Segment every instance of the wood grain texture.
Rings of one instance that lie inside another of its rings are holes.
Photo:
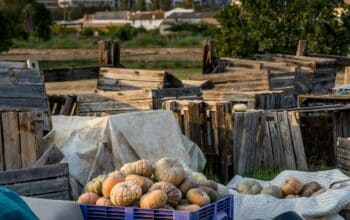
[[[20,134],[18,124],[18,117],[17,112],[3,112],[2,115],[2,127],[7,129],[3,129],[4,154],[5,168],[7,170],[18,169],[22,167],[20,139]]]
[[[33,112],[20,112],[19,114],[18,112],[19,122],[20,136],[21,154],[22,168],[31,168],[35,163],[39,157],[39,152],[38,145],[36,142],[36,134],[35,123],[33,115]]]

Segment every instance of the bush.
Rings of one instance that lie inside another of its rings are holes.
[[[81,31],[82,36],[87,37],[92,37],[94,34],[95,30],[92,28],[84,28],[82,32]]]
[[[129,24],[125,25],[120,27],[112,26],[107,27],[107,31],[106,34],[108,35],[113,39],[118,39],[122,41],[127,41],[132,39],[136,37],[138,33],[144,32],[145,30],[141,28],[135,28],[133,27]]]

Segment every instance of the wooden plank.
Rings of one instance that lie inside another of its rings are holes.
[[[138,81],[132,80],[116,79],[100,78],[98,81],[97,88],[104,90],[117,90],[115,91],[124,90],[129,90],[146,89],[150,89],[163,88],[163,82],[151,81]]]
[[[350,84],[350,67],[348,66],[345,67],[344,78],[344,84],[347,85],[345,84]]]
[[[112,46],[111,41],[98,41],[98,48],[99,62],[101,66],[105,66],[113,64],[112,63],[112,53],[111,55],[112,50]]]
[[[152,90],[152,94],[153,98],[174,97],[185,96],[200,96],[202,95],[202,91],[201,88],[197,87],[189,87],[187,88],[170,88],[162,89]]]
[[[247,91],[251,91],[268,90],[269,88],[269,84],[267,79],[261,79],[263,80],[258,79],[260,80],[244,81],[243,81],[235,83],[230,82],[230,83],[219,84],[215,84],[215,88],[219,89],[220,90],[230,90]]]
[[[297,49],[296,54],[296,56],[307,56],[308,54],[308,42],[305,40],[299,40]]]
[[[43,70],[44,80],[46,82],[58,82],[71,81],[75,81],[91,79],[98,79],[99,67],[95,66],[91,66],[93,67],[84,67],[64,68],[59,68],[55,69]]]
[[[289,112],[288,115],[290,126],[291,135],[293,143],[295,156],[296,164],[298,170],[302,170],[306,171],[308,168],[303,141],[302,132],[301,134],[300,126],[299,122],[297,118],[298,114],[297,112]]]
[[[338,144],[337,145],[348,150],[350,150],[350,140],[346,138],[343,138],[338,136],[337,140],[338,142]]]
[[[286,168],[289,169],[296,169],[296,164],[294,152],[292,139],[291,134],[291,132],[289,124],[287,112],[279,112],[277,113],[279,124],[278,122],[280,129],[280,133],[284,150],[286,162]]]
[[[254,153],[254,159],[252,160],[254,165],[253,168],[254,171],[261,170],[262,166],[262,163],[264,159],[265,152],[264,147],[265,147],[264,144],[265,135],[267,124],[266,125],[267,116],[265,112],[263,110],[260,115],[257,132],[257,137],[256,150],[252,153]],[[271,151],[271,147],[270,145],[270,149]]]
[[[221,172],[221,176],[225,182],[228,181],[228,173],[227,164],[226,157],[227,159],[226,142],[226,138],[225,117],[225,105],[226,103],[225,103],[220,102],[216,103],[216,110],[215,112],[216,116],[214,122],[215,122],[214,126],[217,130],[218,134],[218,140],[216,141],[218,144],[219,151],[219,155],[221,167],[220,172]]]
[[[348,149],[343,148],[340,146],[338,146],[337,149],[337,157],[340,158],[348,160],[350,160],[350,150]]]
[[[87,112],[99,112],[110,111],[114,111],[119,110],[117,111],[132,110],[149,110],[153,109],[153,104],[152,100],[134,100],[134,101],[130,103],[126,103],[115,101],[94,102],[82,103],[77,102],[77,111],[78,113]]]
[[[224,179],[224,183],[227,183],[233,175],[233,161],[232,163],[233,157],[232,153],[233,141],[233,121],[232,108],[232,104],[230,103],[226,103],[225,110],[225,116],[224,114],[225,120],[225,147],[224,147],[222,152],[223,158],[222,158],[224,166],[224,175],[225,173]]]
[[[60,111],[60,115],[69,115],[70,112],[74,101],[74,98],[70,96],[67,96],[65,102]]]
[[[268,120],[269,131],[271,136],[271,142],[273,151],[273,155],[276,166],[276,167],[281,169],[286,168],[285,157],[284,150],[280,133],[280,129],[278,125],[279,122],[277,118],[277,113],[273,112],[272,115],[273,119],[272,120]]]
[[[59,163],[64,157],[64,155],[60,149],[54,144],[52,144],[42,155],[36,162],[33,166],[33,168],[42,167],[47,165],[51,165]]]
[[[253,71],[255,70],[248,72],[226,73],[207,74],[205,75],[196,75],[189,77],[193,80],[209,80],[213,82],[214,84],[221,83],[239,81],[243,81],[248,80],[248,81],[252,80],[263,79],[268,79],[268,72],[266,71]]]
[[[35,124],[33,116],[33,112],[21,112],[19,113],[18,114],[19,121],[20,137],[20,143],[21,149],[20,149],[22,168],[31,168],[35,163],[39,157],[38,146],[36,142],[35,135]]]
[[[146,90],[140,90],[120,91],[114,91],[112,92],[108,91],[102,92],[104,91],[98,91],[98,93],[90,94],[84,94],[77,96],[77,101],[80,102],[96,102],[109,101],[113,101],[118,100],[116,101],[133,100],[138,100],[151,99],[153,98],[152,91],[153,90],[149,90],[145,89]]]
[[[63,191],[61,192],[57,192],[53,193],[41,194],[32,196],[30,197],[39,198],[45,199],[60,200],[70,200],[72,199],[70,193],[70,191]]]
[[[4,154],[5,164],[5,170],[7,170],[18,169],[22,167],[21,158],[20,140],[18,124],[18,117],[17,112],[3,112],[2,115],[2,127],[7,129],[3,129]]]
[[[234,116],[233,125],[233,161],[235,173],[236,175],[238,171],[238,166],[240,157],[240,153],[242,145],[242,135],[244,127],[244,118],[245,114],[243,113],[234,113],[233,118]]]
[[[0,171],[1,171],[5,170],[5,166],[4,153],[3,136],[3,129],[1,115],[0,113]]]
[[[185,88],[188,87],[198,87],[202,89],[203,90],[208,90],[214,88],[214,87],[213,83],[209,80],[182,80],[182,82]]]
[[[145,70],[135,69],[115,68],[106,68],[104,67],[100,69],[99,79],[100,78],[105,78],[121,80],[140,81],[153,82],[157,82],[162,83],[166,74],[168,74],[164,71],[158,70]]]
[[[271,141],[270,131],[269,127],[269,123],[267,120],[265,123],[263,134],[263,140],[262,144],[263,152],[263,160],[264,168],[270,169],[275,167],[275,162],[273,156],[273,147]],[[265,111],[263,114],[267,115],[266,114]],[[263,115],[262,117],[267,117]]]
[[[44,83],[39,72],[31,70],[20,70],[14,69],[16,70],[4,71],[0,71],[0,85],[18,85],[16,86],[22,85],[42,86],[45,84]]]
[[[27,196],[38,195],[42,194],[58,192],[67,191],[69,190],[69,183],[68,176],[64,177],[60,177],[62,178],[44,180],[31,182],[19,183],[14,184],[10,185],[6,185],[7,188],[12,190],[23,196]]]
[[[59,177],[64,176],[68,176],[69,172],[67,163],[62,163],[58,164],[50,165],[44,167],[36,168],[27,168],[23,169],[15,170],[0,172],[0,184],[3,185],[16,184],[14,183],[25,182],[36,181],[46,179]]]
[[[201,130],[202,126],[201,121],[201,114],[203,114],[203,103],[201,102],[190,102],[188,107],[188,111],[189,129],[189,134],[190,134],[189,138],[199,146],[201,147],[202,146],[201,139]]]
[[[48,106],[45,98],[12,98],[2,97],[4,98],[0,98],[0,109],[5,110],[19,110],[19,109],[24,111],[27,110],[31,110],[48,111]]]
[[[14,85],[0,85],[0,100],[2,97],[9,98],[42,98],[46,97],[45,90],[44,86],[28,85],[20,85],[22,86]]]

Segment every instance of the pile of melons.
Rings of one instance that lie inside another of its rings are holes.
[[[217,200],[228,194],[228,189],[223,185],[207,179],[203,174],[195,172],[187,173],[181,163],[174,159],[170,158],[161,158],[154,166],[147,160],[141,160],[123,165],[120,170],[117,170],[106,175],[100,175],[89,182],[86,187],[86,192],[79,197],[78,202],[82,204],[89,204],[103,206],[113,206],[130,207],[152,209],[164,209],[189,211],[193,211],[197,210],[201,207]]]
[[[287,198],[291,198],[308,197],[315,196],[321,194],[327,190],[322,188],[320,184],[316,182],[309,182],[303,186],[299,180],[295,178],[288,178],[282,186],[271,185],[264,188],[257,181],[253,180],[248,180],[241,182],[238,186],[237,191],[243,194],[255,195],[258,194],[267,194],[275,197],[280,199]]]

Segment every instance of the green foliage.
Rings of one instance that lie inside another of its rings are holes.
[[[107,27],[107,34],[113,39],[118,39],[122,41],[126,41],[130,40],[135,37],[138,33],[146,31],[142,28],[135,28],[133,27],[129,24],[125,25],[120,27],[112,26]]]
[[[127,0],[120,0],[120,10],[125,11],[123,10],[128,10],[129,8],[129,1]]]
[[[43,4],[37,2],[33,0],[4,0],[4,4],[1,10],[4,16],[9,19],[13,30],[14,35],[28,40],[29,34],[33,32],[36,37],[43,40],[48,40],[50,37],[50,26],[52,22],[51,18],[50,13]]]
[[[167,29],[166,29],[167,31],[176,32],[190,32],[193,34],[200,34],[200,35],[208,37],[212,35],[212,33],[216,31],[216,26],[207,24],[200,24],[182,23],[169,23],[170,27]]]
[[[160,9],[160,0],[151,0],[151,10],[156,10]]]
[[[140,11],[145,11],[146,9],[146,4],[145,0],[137,0],[136,3],[136,9]]]
[[[82,32],[80,33],[85,37],[92,37],[94,34],[95,30],[92,28],[84,28]]]
[[[235,6],[228,7],[219,14],[218,19],[222,27],[216,33],[216,39],[218,51],[221,55],[240,56],[247,56],[256,53],[295,53],[298,40],[303,39],[309,41],[309,50],[315,53],[338,54],[347,55],[350,39],[350,30],[349,11],[339,16],[333,10],[337,7],[342,7],[346,8],[342,0],[261,0],[257,1],[251,0],[243,0],[241,7]]]
[[[2,15],[1,10],[0,12],[0,52],[8,50],[12,44],[12,39],[11,41],[12,35],[12,34],[10,22],[6,17]]]
[[[171,0],[159,0],[159,8],[165,11],[170,10],[171,8]]]

